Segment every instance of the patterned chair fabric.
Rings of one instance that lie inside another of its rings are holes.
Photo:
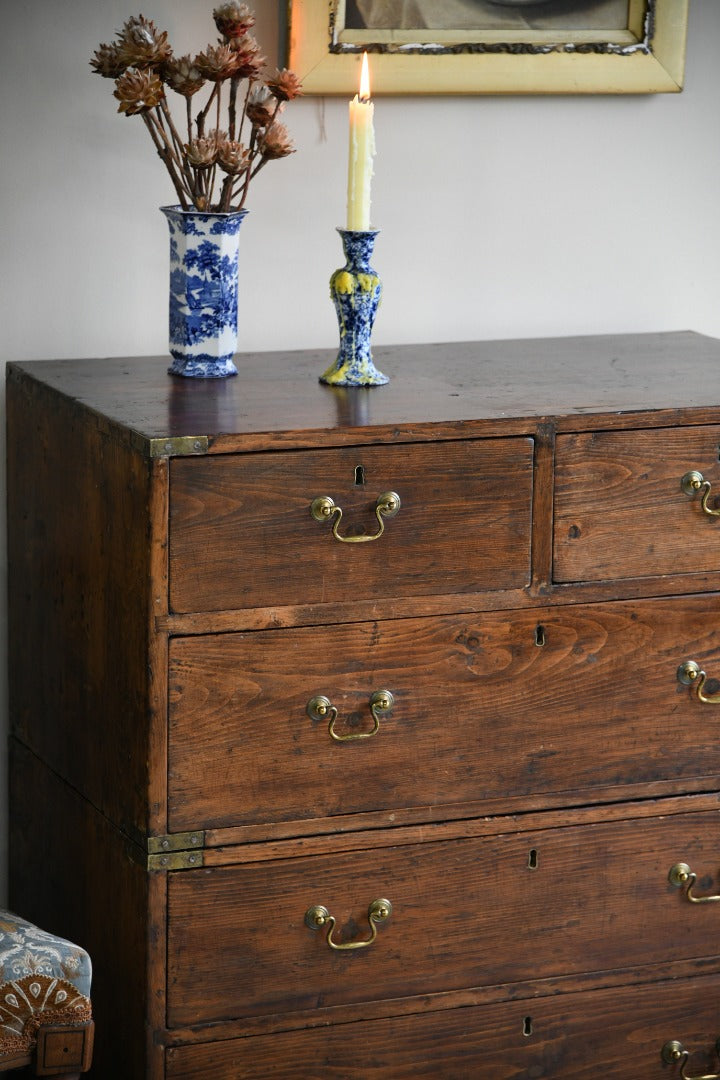
[[[30,1060],[34,1055],[40,1029],[87,1024],[91,1040],[91,961],[87,952],[75,944],[48,933],[8,911],[0,909],[0,1072],[25,1055]],[[80,1055],[84,1060],[73,1069],[77,1074],[89,1066],[87,1051]],[[52,1067],[47,1071],[38,1065],[38,1075],[58,1075]]]

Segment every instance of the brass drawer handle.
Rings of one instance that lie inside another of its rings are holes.
[[[386,921],[392,915],[392,903],[386,899],[376,899],[368,907],[368,917],[372,935],[368,939],[338,944],[332,940],[332,933],[336,923],[336,918],[322,905],[315,905],[309,908],[305,915],[305,924],[313,930],[320,930],[327,927],[326,941],[331,950],[340,951],[355,950],[368,947],[376,940],[378,926]]]
[[[335,725],[338,715],[338,710],[325,695],[317,695],[308,702],[306,709],[308,716],[314,720],[321,720],[329,717],[328,732],[335,741],[344,742],[372,738],[379,730],[381,717],[392,710],[394,702],[393,694],[387,690],[378,690],[371,695],[369,703],[374,722],[372,730],[364,732],[341,735],[335,731]]]
[[[707,678],[706,674],[695,661],[686,661],[678,668],[677,673],[678,681],[685,685],[693,687],[699,700],[705,703],[712,704],[720,704],[720,693],[714,694],[706,694],[703,688]]]
[[[679,1075],[682,1080],[720,1080],[720,1074],[716,1073],[699,1076],[690,1076],[685,1070],[691,1053],[677,1040],[670,1040],[663,1045],[661,1053],[662,1059],[666,1064],[674,1064],[681,1063],[680,1071]],[[715,1043],[715,1051],[720,1057],[720,1038]]]
[[[682,490],[688,497],[692,498],[702,492],[701,506],[704,512],[710,516],[720,516],[720,509],[710,507],[708,501],[710,496],[711,486],[711,482],[704,479],[702,473],[692,469],[681,478],[681,486]]]
[[[686,863],[678,863],[673,866],[669,872],[668,878],[671,884],[678,888],[685,888],[687,898],[690,902],[698,904],[703,903],[716,902],[720,901],[720,895],[711,895],[699,897],[692,895],[692,889],[695,883],[697,876]]]
[[[382,493],[376,500],[375,512],[379,527],[379,531],[371,535],[341,536],[338,531],[343,512],[342,508],[334,503],[333,499],[328,496],[321,496],[314,499],[310,507],[310,512],[314,520],[320,523],[324,523],[334,518],[332,533],[336,540],[345,543],[359,543],[377,540],[384,532],[384,518],[394,517],[399,511],[401,507],[400,497],[393,491]]]

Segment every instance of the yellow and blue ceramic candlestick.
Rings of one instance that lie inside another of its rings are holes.
[[[340,348],[335,361],[319,379],[323,383],[340,386],[370,386],[386,384],[390,379],[374,367],[370,343],[372,330],[383,286],[376,272],[370,265],[378,230],[360,231],[337,229],[341,236],[346,261],[345,266],[333,273],[330,280],[330,291],[337,313],[340,335]]]

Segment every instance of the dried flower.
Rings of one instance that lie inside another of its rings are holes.
[[[95,73],[107,78],[117,79],[126,69],[127,65],[121,55],[117,43],[101,44],[90,61]]]
[[[142,15],[130,17],[112,44],[100,44],[89,64],[95,73],[115,80],[114,96],[119,100],[119,112],[129,116],[140,114],[171,179],[181,208],[224,213],[244,208],[251,181],[268,161],[285,157],[295,151],[288,130],[276,119],[287,102],[301,95],[300,82],[292,72],[280,69],[270,80],[263,77],[265,61],[255,38],[248,32],[255,22],[253,13],[239,0],[220,3],[212,13],[223,40],[197,54],[174,58],[167,34]],[[167,97],[165,87],[183,98],[182,121],[178,123]],[[205,130],[214,121],[220,128],[224,108],[226,117],[225,130]],[[200,106],[194,107],[196,96],[207,84]]]
[[[246,111],[247,117],[254,126],[262,128],[267,127],[273,120],[278,110],[278,102],[265,87],[254,88],[249,98]],[[280,105],[280,110],[285,106]]]
[[[163,84],[160,79],[155,73],[130,69],[124,72],[116,81],[116,89],[113,94],[120,102],[118,111],[128,116],[137,114],[154,107],[160,103],[164,96]]]
[[[294,147],[288,131],[284,124],[276,121],[270,128],[265,131],[258,141],[259,148],[263,159],[269,160],[283,158],[294,152]]]
[[[240,3],[236,0],[224,3],[213,9],[213,16],[218,31],[227,39],[238,38],[244,35],[255,23],[255,17],[246,4]]]
[[[198,92],[205,84],[205,79],[189,54],[179,58],[174,58],[164,67],[163,76],[166,83],[178,93],[188,98]]]
[[[267,86],[271,93],[280,101],[290,101],[302,95],[302,87],[300,81],[294,73],[287,69],[277,70],[274,76],[267,80]]]
[[[124,24],[117,43],[120,57],[124,60],[126,67],[133,67],[141,69],[159,67],[171,59],[172,52],[166,31],[159,32],[153,22],[141,15],[131,18]]]
[[[220,168],[226,173],[233,176],[238,176],[247,171],[250,165],[251,158],[249,150],[242,143],[226,139],[218,145],[217,162]]]
[[[236,75],[240,64],[238,55],[227,45],[209,46],[203,52],[199,53],[195,59],[195,65],[203,76],[211,82],[220,82],[226,80]]]
[[[260,46],[254,37],[248,33],[243,36],[229,41],[229,47],[238,55],[238,65],[235,77],[246,78],[252,81],[259,78],[267,60],[260,53]]]
[[[218,154],[218,143],[214,132],[208,137],[199,137],[190,141],[185,147],[187,160],[189,164],[195,168],[204,169],[211,167],[216,162]]]

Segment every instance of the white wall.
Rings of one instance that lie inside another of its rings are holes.
[[[691,328],[720,337],[720,2],[691,0],[686,88],[682,94],[638,97],[422,98],[377,99],[375,112],[378,152],[373,190],[373,221],[381,230],[374,259],[386,289],[373,340],[381,343]],[[3,0],[0,45],[0,214],[0,359],[152,354],[166,351],[167,224],[156,208],[174,197],[140,119],[117,116],[110,82],[91,74],[87,59],[136,9],[129,0],[38,0],[26,5]],[[292,104],[285,115],[299,150],[291,159],[269,165],[256,182],[242,236],[244,259],[240,313],[240,347],[251,350],[334,346],[338,336],[326,281],[341,259],[335,226],[344,222],[347,101],[308,99]],[[215,37],[210,15],[214,0],[148,0],[139,9],[168,32],[178,52],[195,51]],[[274,60],[284,0],[256,0],[258,38]],[[3,665],[0,687],[0,903],[4,892],[6,684]],[[5,620],[0,623],[0,652],[5,654]]]

